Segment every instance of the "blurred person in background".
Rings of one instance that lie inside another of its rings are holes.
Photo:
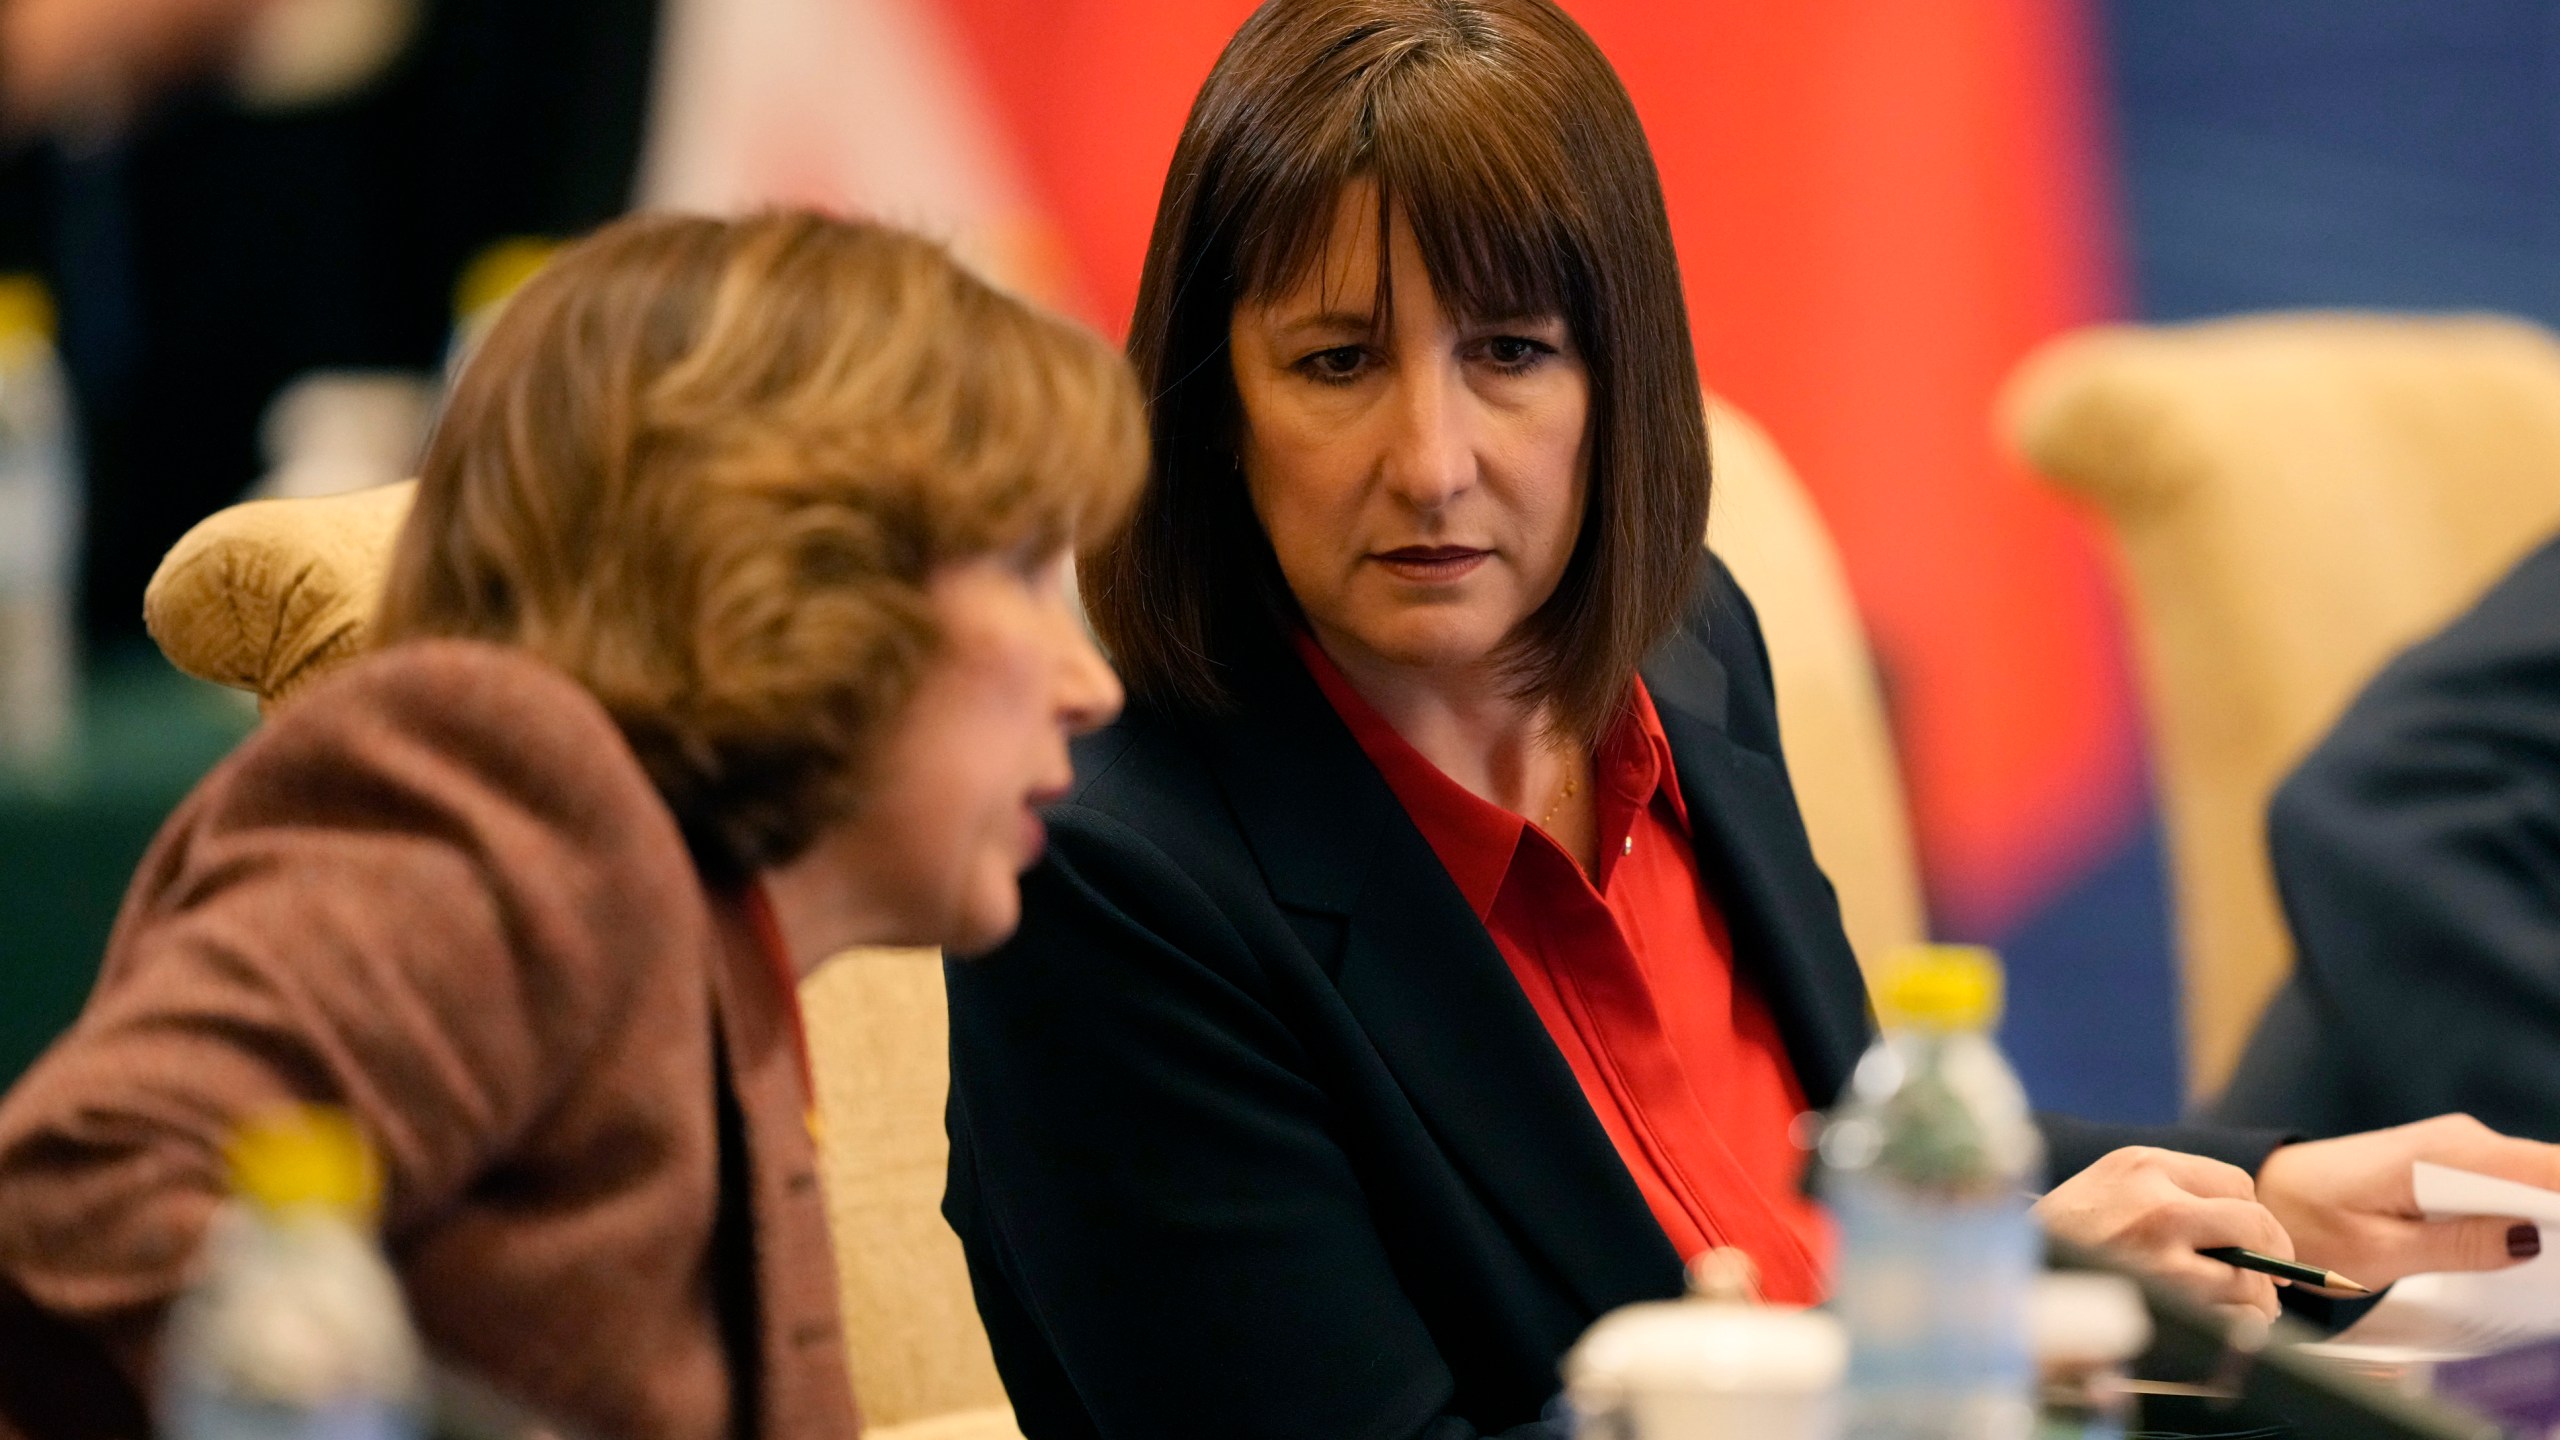
[[[1165,183],[1130,339],[1154,428],[1150,476],[1127,529],[1084,557],[1083,593],[1135,699],[1121,723],[1086,740],[1016,938],[982,963],[951,966],[952,1143],[947,1203],[1018,1418],[1027,1436],[1556,1436],[1557,1362],[1582,1330],[1616,1306],[1680,1294],[1684,1263],[1719,1245],[1749,1253],[1768,1299],[1809,1304],[1825,1291],[1824,1227],[1798,1188],[1797,1115],[1832,1104],[1872,1034],[1864,983],[1794,802],[1757,619],[1729,572],[1703,548],[1710,488],[1701,390],[1663,198],[1640,122],[1604,56],[1548,0],[1270,0],[1238,31],[1196,97]],[[2503,1267],[2540,1242],[2508,1220],[2426,1221],[2409,1190],[2415,1157],[2560,1184],[2560,1151],[2453,1117],[2320,1143],[2282,1146],[2283,1132],[2115,1127],[2044,1117],[2051,1185],[2035,1209],[2048,1231],[2227,1306],[2274,1311],[2274,1287],[2196,1253],[2215,1244],[2291,1251],[2378,1285],[2417,1270]]]
[[[2459,1109],[2510,1132],[2560,1140],[2560,539],[2532,552],[2466,613],[2383,668],[2275,793],[2267,818],[2270,861],[2296,950],[2294,972],[2269,1005],[2217,1109],[2226,1120],[2331,1135]]]
[[[463,372],[427,457],[378,620],[379,647],[285,705],[178,809],[139,870],[85,1014],[0,1103],[0,1434],[138,1433],[155,1383],[157,1333],[224,1190],[223,1139],[270,1108],[312,1102],[348,1109],[385,1161],[384,1240],[430,1353],[580,1434],[843,1437],[853,1432],[798,1032],[796,980],[846,947],[877,943],[984,950],[1015,925],[1018,877],[1044,843],[1034,811],[1069,782],[1068,738],[1113,716],[1120,690],[1081,629],[1064,581],[1070,542],[1112,525],[1141,478],[1144,426],[1128,368],[1101,340],[974,280],[928,241],[880,227],[785,214],[746,221],[628,220],[570,249],[512,303]]]
[[[394,479],[413,454],[425,393],[454,329],[456,288],[476,258],[510,237],[556,237],[585,231],[629,207],[652,81],[660,0],[0,0],[0,116],[15,139],[0,167],[0,268],[38,271],[57,294],[63,355],[76,392],[87,481],[81,616],[94,645],[139,638],[141,590],[166,549],[198,518],[236,499],[269,468],[260,421],[288,384],[319,371],[404,377],[418,400],[391,409],[376,447]]]

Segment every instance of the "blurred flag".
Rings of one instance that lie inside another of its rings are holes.
[[[2180,1101],[2179,1056],[2165,908],[2123,618],[2094,521],[2030,477],[1996,440],[1992,408],[2001,379],[2031,347],[2056,333],[2121,311],[2096,21],[2082,0],[1867,0],[1847,5],[1564,0],[1620,68],[1646,121],[1663,173],[1706,380],[1764,422],[1808,482],[1838,544],[1883,668],[1937,930],[2007,951],[2014,983],[2004,1036],[2040,1103],[2122,1118],[2167,1118]]]

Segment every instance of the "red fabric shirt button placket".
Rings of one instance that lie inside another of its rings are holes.
[[[1787,1133],[1805,1101],[1772,1018],[1754,990],[1738,975],[1723,914],[1701,882],[1667,738],[1641,681],[1595,753],[1598,851],[1591,876],[1543,830],[1463,789],[1404,741],[1303,633],[1297,647],[1311,673],[1467,898],[1562,1055],[1665,1234],[1685,1260],[1713,1246],[1733,1244],[1754,1255],[1768,1299],[1804,1303],[1819,1299],[1827,1236],[1819,1213],[1796,1190],[1802,1160]]]

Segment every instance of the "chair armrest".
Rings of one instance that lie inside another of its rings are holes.
[[[323,498],[257,501],[231,506],[197,524],[166,555],[146,590],[144,607],[147,629],[169,660],[186,674],[255,693],[266,710],[365,647],[398,534],[414,495],[414,482]]]

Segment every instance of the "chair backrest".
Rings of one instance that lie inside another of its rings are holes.
[[[861,1408],[874,1429],[940,1419],[944,1426],[971,1424],[970,1440],[1014,1435],[1007,1401],[977,1309],[959,1242],[939,1212],[949,1155],[943,1117],[948,1088],[948,1027],[941,953],[935,950],[872,949],[842,955],[803,984],[802,997],[822,1127],[820,1148],[840,1282],[840,1304]]]
[[[802,996],[818,1081],[822,1154],[853,1376],[874,1434],[906,1440],[989,1440],[1014,1433],[956,1240],[938,1213],[946,1161],[947,1024],[941,964],[936,952],[871,950],[844,956],[808,981]],[[1853,942],[1863,960],[1922,935],[1920,895],[1898,776],[1868,649],[1826,532],[1797,481],[1764,433],[1738,412],[1715,404],[1710,419],[1718,489],[1711,538],[1753,596],[1771,649],[1791,770],[1818,856],[1837,886]],[[203,522],[170,553],[146,596],[146,621],[173,663],[191,673],[278,701],[360,649],[411,489],[405,485],[346,496],[237,505]]]
[[[1901,779],[1870,646],[1826,528],[1805,489],[1765,431],[1732,406],[1710,399],[1709,430],[1715,477],[1708,542],[1736,574],[1759,614],[1771,656],[1789,770],[1817,858],[1835,886],[1852,947],[1870,972],[1886,951],[1927,938],[1923,900]]]
[[[2173,867],[2192,1095],[2217,1092],[2292,956],[2265,853],[2265,807],[2274,787],[2392,653],[2447,621],[2560,521],[2560,344],[2540,328],[2501,318],[2292,314],[2154,328],[2106,327],[2062,338],[2027,360],[2004,398],[2005,427],[2036,469],[2105,512],[2129,588]]]

